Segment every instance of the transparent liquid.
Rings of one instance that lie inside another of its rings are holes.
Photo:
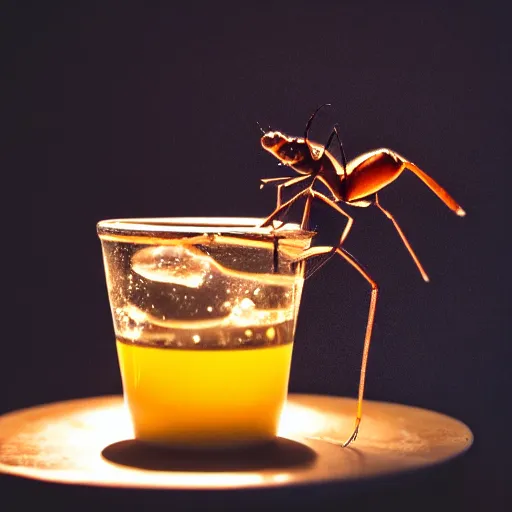
[[[271,345],[290,342],[293,338],[303,279],[292,264],[303,248],[294,246],[278,249],[277,258],[274,245],[268,242],[244,240],[245,246],[237,245],[238,239],[212,236],[209,244],[186,243],[182,240],[167,241],[169,245],[135,244],[128,240],[102,240],[109,295],[116,337],[139,344],[177,348],[210,349],[218,348],[225,349]],[[263,327],[270,328],[278,324],[283,335],[276,338],[268,335]]]

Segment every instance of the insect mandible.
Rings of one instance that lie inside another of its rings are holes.
[[[417,166],[394,151],[386,148],[377,149],[359,156],[347,163],[337,124],[333,128],[325,145],[314,142],[309,139],[309,133],[313,120],[320,109],[330,104],[322,104],[312,113],[306,125],[303,137],[291,137],[277,131],[262,132],[261,145],[284,165],[293,168],[299,175],[294,177],[286,176],[261,180],[261,187],[269,183],[278,183],[277,202],[276,209],[263,221],[262,226],[268,226],[295,202],[305,196],[306,200],[302,217],[301,227],[306,229],[309,219],[313,199],[319,199],[345,217],[347,222],[336,247],[313,247],[305,251],[297,261],[304,261],[314,256],[328,253],[337,254],[343,258],[363,276],[371,286],[371,294],[364,342],[359,384],[356,417],[354,430],[343,446],[347,446],[357,438],[362,416],[362,409],[368,357],[379,289],[376,282],[363,267],[343,246],[353,224],[353,217],[342,209],[340,204],[362,207],[375,206],[391,221],[425,281],[429,281],[428,276],[402,230],[391,213],[380,204],[378,192],[397,179],[405,169],[410,170],[426,185],[454,212],[459,216],[464,216],[465,212],[457,202],[435,181]],[[286,202],[282,202],[282,189],[307,181],[309,185]],[[338,143],[341,154],[340,163],[328,150],[335,137]],[[325,186],[331,195],[332,199],[312,187],[317,180]]]

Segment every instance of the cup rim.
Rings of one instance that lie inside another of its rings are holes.
[[[122,218],[108,219],[97,222],[97,232],[99,236],[113,234],[119,235],[158,236],[168,236],[172,234],[229,234],[248,235],[271,236],[280,235],[285,238],[290,236],[294,238],[301,237],[311,237],[315,232],[302,229],[298,223],[286,223],[277,229],[271,226],[260,227],[265,218],[249,217],[201,217],[156,217]]]

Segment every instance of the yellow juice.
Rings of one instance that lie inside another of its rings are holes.
[[[286,398],[292,354],[292,343],[278,345],[235,349],[184,349],[151,347],[117,340],[117,346],[125,398],[132,417],[136,439],[160,444],[190,447],[221,447],[255,443],[275,438],[282,409]]]

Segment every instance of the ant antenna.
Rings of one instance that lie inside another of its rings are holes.
[[[316,108],[316,109],[311,115],[306,125],[304,136],[305,141],[309,140],[309,131],[312,123],[315,117],[319,110],[326,106],[331,106],[331,104],[329,103],[325,103]]]
[[[262,134],[265,134],[266,133],[263,129],[258,121],[256,121],[256,123]],[[270,132],[270,129],[269,130]]]

